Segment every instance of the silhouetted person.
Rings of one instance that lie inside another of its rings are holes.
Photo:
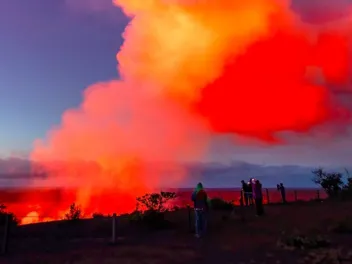
[[[251,192],[251,187],[243,180],[241,182],[242,184],[242,188],[244,203],[245,206],[248,206],[249,204],[249,195]]]
[[[282,201],[285,205],[287,203],[286,198],[286,191],[284,186],[283,183],[281,183],[277,185],[277,189],[280,191],[282,199]]]
[[[252,181],[253,197],[255,199],[256,213],[257,216],[260,216],[264,214],[263,201],[262,189],[262,185],[259,180],[255,180],[253,179]]]
[[[253,205],[253,188],[252,184],[253,178],[250,178],[247,184],[248,186],[248,200],[250,205]]]
[[[207,222],[207,215],[206,215],[209,209],[208,196],[206,192],[203,187],[202,183],[198,183],[196,188],[194,192],[192,194],[192,201],[194,202],[195,218],[195,236],[198,238],[204,234],[206,230]]]

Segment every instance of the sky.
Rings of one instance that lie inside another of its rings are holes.
[[[82,93],[87,86],[96,82],[118,78],[115,56],[122,42],[121,33],[129,21],[118,8],[112,7],[110,0],[30,0],[0,0],[0,115],[0,155],[3,167],[9,157],[25,157],[31,150],[33,141],[38,138],[43,138],[49,129],[60,123],[61,115],[66,109],[78,106],[82,99]],[[313,136],[302,139],[298,136],[292,135],[292,144],[288,146],[270,147],[258,144],[244,146],[233,144],[229,147],[229,141],[233,141],[232,137],[225,136],[217,137],[213,139],[207,159],[202,162],[215,162],[230,163],[233,159],[261,165],[283,165],[292,164],[300,166],[331,166],[342,167],[348,165],[352,156],[352,131],[336,138],[322,137],[317,141]],[[307,22],[318,23],[343,19],[346,11],[352,4],[352,0],[293,0],[293,7]],[[352,105],[352,98],[348,97],[344,98],[346,105]]]

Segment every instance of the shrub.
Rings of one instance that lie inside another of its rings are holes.
[[[152,210],[148,210],[144,212],[142,216],[143,220],[144,223],[148,226],[154,228],[162,228],[166,226],[166,222],[164,217],[165,215],[166,214],[162,213]]]
[[[69,212],[65,214],[65,218],[66,220],[75,221],[81,219],[82,215],[82,212],[80,206],[78,206],[74,203],[73,203],[70,205]]]
[[[164,213],[169,210],[165,205],[172,199],[176,198],[176,193],[170,192],[162,192],[156,193],[147,194],[141,197],[137,197],[137,207],[135,211],[129,215],[129,219],[130,223],[141,223],[153,228],[165,228],[168,223],[164,218]]]
[[[129,213],[128,218],[130,222],[131,223],[137,223],[142,221],[143,215],[140,211],[137,210],[133,211],[130,215]]]
[[[335,172],[331,173],[329,173],[325,172],[322,168],[319,168],[311,172],[314,174],[313,181],[314,182],[322,187],[330,197],[334,197],[338,196],[338,195],[344,186],[343,183],[343,174]]]
[[[157,193],[145,194],[145,195],[141,197],[137,197],[137,204],[138,210],[141,206],[143,210],[160,212],[164,212],[168,210],[165,206],[165,204],[171,200],[175,199],[176,197],[176,193],[172,192],[159,192],[161,193]]]
[[[214,198],[210,200],[211,208],[214,210],[219,210],[230,211],[234,209],[234,206],[233,201],[226,201],[220,198]]]
[[[17,225],[19,224],[19,220],[17,218],[14,214],[14,213],[7,211],[7,206],[3,204],[0,204],[0,225],[5,225],[6,221],[6,218],[9,214],[10,216],[11,225],[12,224]]]
[[[101,213],[93,213],[92,216],[94,219],[99,218],[104,218],[105,216]]]

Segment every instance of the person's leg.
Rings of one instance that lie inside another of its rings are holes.
[[[203,211],[199,210],[201,211],[198,211],[199,219],[199,235],[202,235],[204,226],[203,223],[204,220]]]
[[[200,211],[196,210],[195,211],[195,235],[198,236],[200,235]]]
[[[245,193],[245,205],[248,206],[249,204],[249,197],[248,193]]]
[[[196,213],[196,237],[200,237],[205,234],[207,225],[206,213],[202,210],[197,210]]]

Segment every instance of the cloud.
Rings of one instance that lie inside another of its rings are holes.
[[[195,186],[198,181],[201,181],[205,186],[213,188],[231,188],[240,186],[240,181],[243,180],[247,181],[250,178],[258,178],[263,184],[263,188],[270,188],[275,187],[278,183],[283,182],[287,188],[312,188],[317,187],[312,181],[313,175],[312,170],[318,167],[310,166],[284,165],[271,165],[273,166],[253,164],[244,162],[235,161],[227,165],[219,163],[196,163],[188,165],[187,169],[193,177],[189,179],[184,187]],[[344,167],[329,167],[325,170],[344,173]],[[351,170],[351,166],[346,168]]]
[[[201,180],[207,187],[214,188],[230,188],[239,186],[241,180],[247,180],[252,177],[260,179],[265,187],[275,187],[277,183],[282,182],[288,187],[315,187],[314,183],[311,181],[312,177],[311,171],[316,167],[312,166],[284,165],[262,165],[239,161],[233,161],[227,164],[212,162],[196,162],[184,164],[183,168],[192,176],[180,185],[174,185],[174,182],[165,180],[163,184],[164,187],[191,187]],[[39,177],[44,175],[35,175],[31,174],[31,163],[29,160],[17,158],[9,158],[7,159],[0,159],[0,181],[2,185],[8,187],[12,186],[21,187],[28,186],[28,184],[33,177]],[[161,173],[168,175],[177,174],[180,167],[176,167],[171,164],[163,163],[151,163],[148,167],[149,173]],[[334,167],[329,169],[343,172],[344,167]],[[39,187],[41,182],[37,182]]]
[[[0,159],[0,175],[3,174],[8,174],[6,175],[13,174],[29,174],[31,170],[31,163],[29,160],[20,158],[11,158],[13,157],[9,158]]]

